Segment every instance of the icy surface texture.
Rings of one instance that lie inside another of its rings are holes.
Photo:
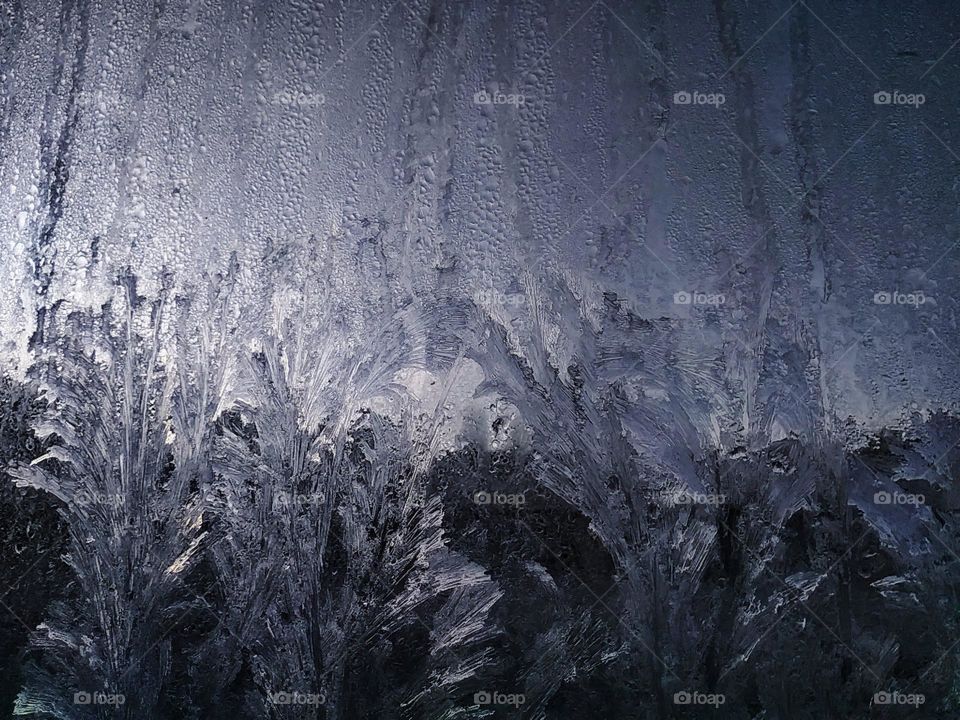
[[[0,700],[13,714],[43,718],[300,718],[887,717],[905,709],[934,718],[957,712],[959,377],[957,291],[960,13],[948,5],[715,0],[445,2],[0,0],[0,426],[5,559],[0,565]]]

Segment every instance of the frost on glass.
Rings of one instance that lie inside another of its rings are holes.
[[[956,284],[956,64],[950,9],[802,2],[328,2],[0,0],[0,494],[0,705],[14,715],[41,718],[475,718],[872,717],[904,710],[946,717],[957,712],[958,462]]]

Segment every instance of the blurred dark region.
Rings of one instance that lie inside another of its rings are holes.
[[[64,599],[70,591],[71,576],[61,557],[66,547],[67,527],[57,513],[56,501],[45,494],[30,488],[17,488],[4,473],[0,491],[0,534],[3,538],[3,555],[0,561],[0,687],[0,708],[10,710],[21,687],[23,662],[29,635],[44,619],[46,607],[52,601]],[[0,462],[5,467],[17,460],[28,462],[42,453],[42,444],[35,436],[30,426],[39,411],[35,395],[6,376],[0,379]]]

